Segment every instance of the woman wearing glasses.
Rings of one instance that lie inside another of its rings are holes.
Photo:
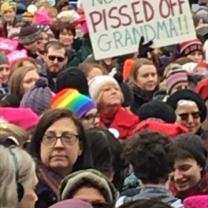
[[[55,110],[50,110],[44,114],[39,123],[35,131],[32,139],[31,148],[33,154],[38,161],[37,176],[38,174],[39,182],[36,192],[38,196],[38,200],[36,204],[36,207],[46,208],[51,205],[57,202],[57,198],[58,188],[61,180],[72,171],[77,170],[83,169],[91,167],[90,153],[89,154],[83,128],[81,124],[71,111],[66,109],[53,109]]]
[[[201,135],[203,134],[202,124],[206,118],[207,110],[204,102],[200,95],[191,90],[185,89],[184,90],[180,90],[171,95],[167,101],[169,105],[173,107],[175,111],[177,118],[177,122],[182,124],[188,128],[190,132],[194,134]]]

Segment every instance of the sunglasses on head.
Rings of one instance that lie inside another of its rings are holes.
[[[48,58],[50,61],[55,61],[56,58],[58,62],[63,62],[65,59],[65,57],[61,57],[57,56],[49,55]]]
[[[181,120],[188,120],[189,115],[190,115],[195,119],[196,119],[200,117],[200,112],[194,112],[190,113],[183,113],[178,115],[181,117]]]

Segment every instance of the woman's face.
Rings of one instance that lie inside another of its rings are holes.
[[[186,158],[188,159],[184,159],[176,160],[176,161],[174,165],[174,170],[171,174],[171,182],[172,180],[174,184],[178,192],[179,191],[185,191],[193,187],[200,181],[201,177],[201,173],[202,169],[195,160],[191,158]]]
[[[0,85],[7,82],[8,80],[8,78],[10,74],[10,68],[8,64],[1,64],[0,67]]]
[[[6,22],[10,23],[14,23],[13,22],[15,18],[16,13],[15,12],[13,9],[9,9],[11,10],[7,10],[3,15],[4,18]]]
[[[122,104],[122,93],[120,89],[117,85],[113,83],[108,83],[110,84],[106,84],[102,89],[100,93],[100,101],[98,101],[102,104],[101,105],[105,107],[106,106],[110,107],[119,106]]]
[[[150,91],[148,92],[154,91],[158,83],[158,76],[156,68],[154,65],[143,65],[138,69],[137,70],[137,74],[135,82],[136,82],[135,84],[140,88],[145,91]]]
[[[38,199],[38,198],[35,192],[36,184],[37,186],[38,181],[37,177],[34,175],[33,181],[32,183],[32,187],[31,185],[30,189],[26,190],[24,190],[25,192],[23,197],[19,204],[19,208],[34,208],[35,206],[35,204]]]
[[[63,176],[66,176],[71,170],[78,158],[82,153],[82,149],[78,136],[78,130],[72,119],[68,118],[61,118],[53,123],[45,132],[41,143],[40,151],[40,155],[42,163],[56,172]]]
[[[199,63],[203,61],[203,55],[201,51],[195,51],[190,54],[186,56],[194,62],[197,63]]]
[[[23,89],[23,93],[25,93],[26,92],[34,86],[36,82],[40,77],[36,69],[33,70],[29,71],[25,74],[25,75],[23,79],[22,87]]]
[[[69,30],[65,29],[59,34],[59,41],[64,45],[67,47],[71,47],[73,43],[74,37],[73,33]]]
[[[199,130],[201,126],[200,113],[199,109],[196,103],[191,104],[193,105],[188,104],[178,105],[175,112],[176,112],[177,118],[177,123],[180,123],[188,128],[191,133],[195,134]]]
[[[99,116],[96,108],[95,108],[91,110],[84,115],[81,119],[82,124],[84,128],[84,129],[88,129],[96,127],[100,126],[99,125]]]

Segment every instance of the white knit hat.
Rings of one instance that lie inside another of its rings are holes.
[[[89,93],[91,97],[92,97],[95,101],[103,87],[110,83],[116,84],[120,89],[118,82],[112,77],[108,75],[99,75],[101,76],[97,76],[90,80],[89,80],[88,84],[89,86]]]

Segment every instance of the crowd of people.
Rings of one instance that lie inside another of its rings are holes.
[[[100,60],[95,59],[82,1],[58,0],[2,0],[0,4],[0,208],[141,208],[208,208],[208,117],[207,113],[208,103],[208,0],[189,1],[196,33],[196,39],[159,48],[151,48],[153,41],[145,42],[145,38],[141,37],[137,52],[116,57],[111,57]]]

